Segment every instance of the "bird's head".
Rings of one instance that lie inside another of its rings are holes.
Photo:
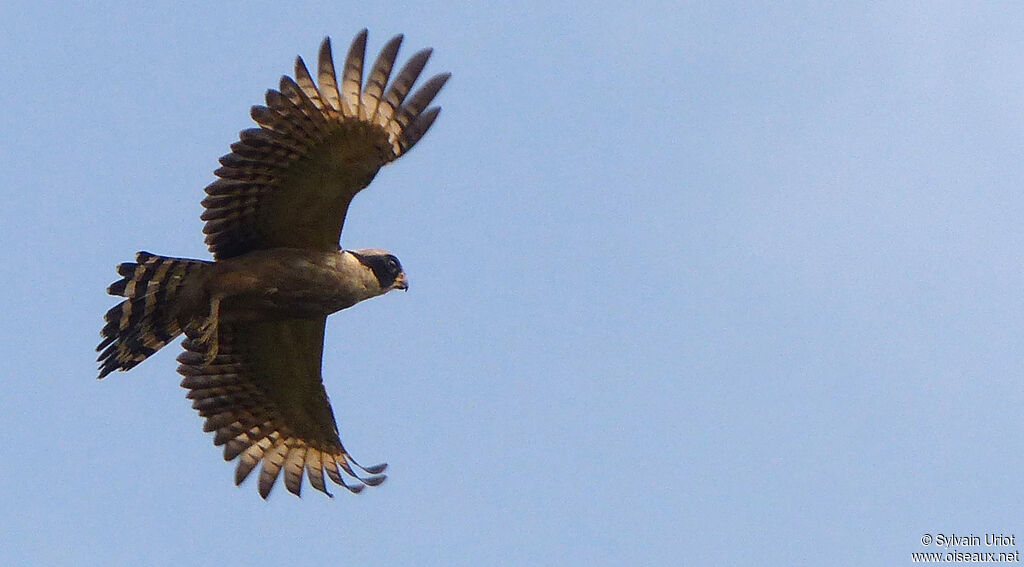
[[[394,289],[408,290],[408,284],[405,274],[397,257],[385,250],[375,249],[361,249],[349,251],[359,262],[363,266],[371,272],[379,289],[378,293],[383,294]]]

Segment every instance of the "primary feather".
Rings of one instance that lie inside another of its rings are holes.
[[[349,203],[373,179],[379,168],[408,152],[431,126],[440,108],[427,108],[450,75],[445,73],[432,77],[403,105],[431,55],[430,49],[417,52],[387,86],[403,36],[396,36],[382,48],[364,86],[361,82],[366,38],[365,30],[357,36],[346,56],[340,91],[329,39],[320,46],[316,86],[301,57],[296,60],[296,78],[283,77],[278,90],[268,90],[264,105],[253,106],[251,115],[261,128],[242,132],[231,153],[221,158],[222,167],[214,172],[220,179],[207,187],[208,198],[203,201],[206,241],[216,259],[231,258],[253,250],[280,247],[310,248],[328,250],[337,247]]]

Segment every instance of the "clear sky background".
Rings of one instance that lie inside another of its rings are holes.
[[[100,2],[60,8],[27,3],[0,8],[0,176],[3,394],[0,398],[0,563],[28,565],[519,565],[907,565],[923,534],[1006,533],[1024,540],[1024,386],[1022,382],[1024,157],[1024,9],[1015,4],[896,2],[822,9],[817,2],[776,5],[673,2],[658,3],[392,3],[235,3],[212,9],[178,1],[130,8]],[[96,382],[95,352],[115,266],[140,250],[208,259],[199,219],[202,190],[239,130],[252,126],[248,112],[302,54],[309,62],[326,34],[340,51],[366,26],[373,55],[391,34],[406,33],[402,59],[423,46],[436,48],[426,73],[450,71],[439,121],[412,153],[385,169],[351,208],[342,245],[389,248],[402,258],[412,289],[363,303],[329,319],[324,373],[346,447],[363,463],[390,462],[388,482],[360,494],[290,496],[280,484],[265,503],[251,480],[239,488],[178,384],[174,344],[132,371]]]

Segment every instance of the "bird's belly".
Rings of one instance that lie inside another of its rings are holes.
[[[227,299],[223,305],[226,320],[255,320],[322,317],[354,305],[357,302],[344,297],[313,293],[298,293],[280,292],[275,289],[269,289],[262,293],[238,296]]]
[[[218,275],[212,278],[208,288],[211,293],[223,293],[222,310],[227,320],[243,320],[285,318],[309,318],[322,317],[351,306],[363,299],[358,282],[348,278],[333,259],[332,254],[304,250],[274,249],[250,253],[239,258],[235,266],[225,264]]]

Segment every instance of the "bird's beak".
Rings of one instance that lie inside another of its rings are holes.
[[[408,283],[404,272],[399,274],[394,283],[393,286],[396,289],[400,289],[406,291],[408,290]]]

